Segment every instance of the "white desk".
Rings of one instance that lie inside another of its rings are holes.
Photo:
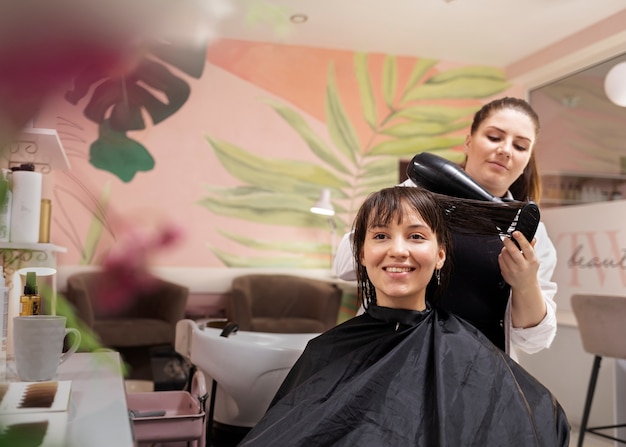
[[[71,380],[71,395],[67,416],[66,447],[135,447],[127,407],[123,376],[121,372],[121,360],[118,352],[102,352],[98,353],[75,353],[67,361],[60,365],[55,380]],[[14,361],[9,361],[7,365],[7,381],[17,380]]]
[[[72,386],[67,437],[67,447],[130,447],[134,446],[130,422],[128,415],[123,377],[121,373],[121,363],[118,352],[103,352],[101,353],[76,353],[59,367],[58,380],[72,380]]]

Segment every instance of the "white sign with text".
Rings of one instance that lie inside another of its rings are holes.
[[[626,201],[614,201],[580,205],[542,209],[542,219],[546,226],[549,235],[557,251],[558,262],[553,277],[558,286],[556,300],[558,309],[562,311],[571,311],[570,296],[576,293],[613,294],[626,296]]]

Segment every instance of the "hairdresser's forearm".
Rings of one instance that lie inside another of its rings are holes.
[[[546,303],[539,285],[538,281],[534,281],[521,287],[513,288],[511,296],[511,321],[514,328],[527,328],[536,326],[543,320],[547,312]]]

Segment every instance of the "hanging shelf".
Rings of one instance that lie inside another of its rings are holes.
[[[23,130],[15,142],[8,144],[2,154],[6,161],[8,161],[8,167],[17,166],[23,163],[34,163],[36,170],[47,173],[53,169],[58,170],[66,170],[71,168],[63,146],[55,129],[28,127]]]

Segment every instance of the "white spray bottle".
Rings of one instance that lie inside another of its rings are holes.
[[[9,290],[6,284],[3,268],[4,267],[0,266],[0,346],[1,350],[0,355],[0,382],[6,381],[7,369],[8,332]]]

